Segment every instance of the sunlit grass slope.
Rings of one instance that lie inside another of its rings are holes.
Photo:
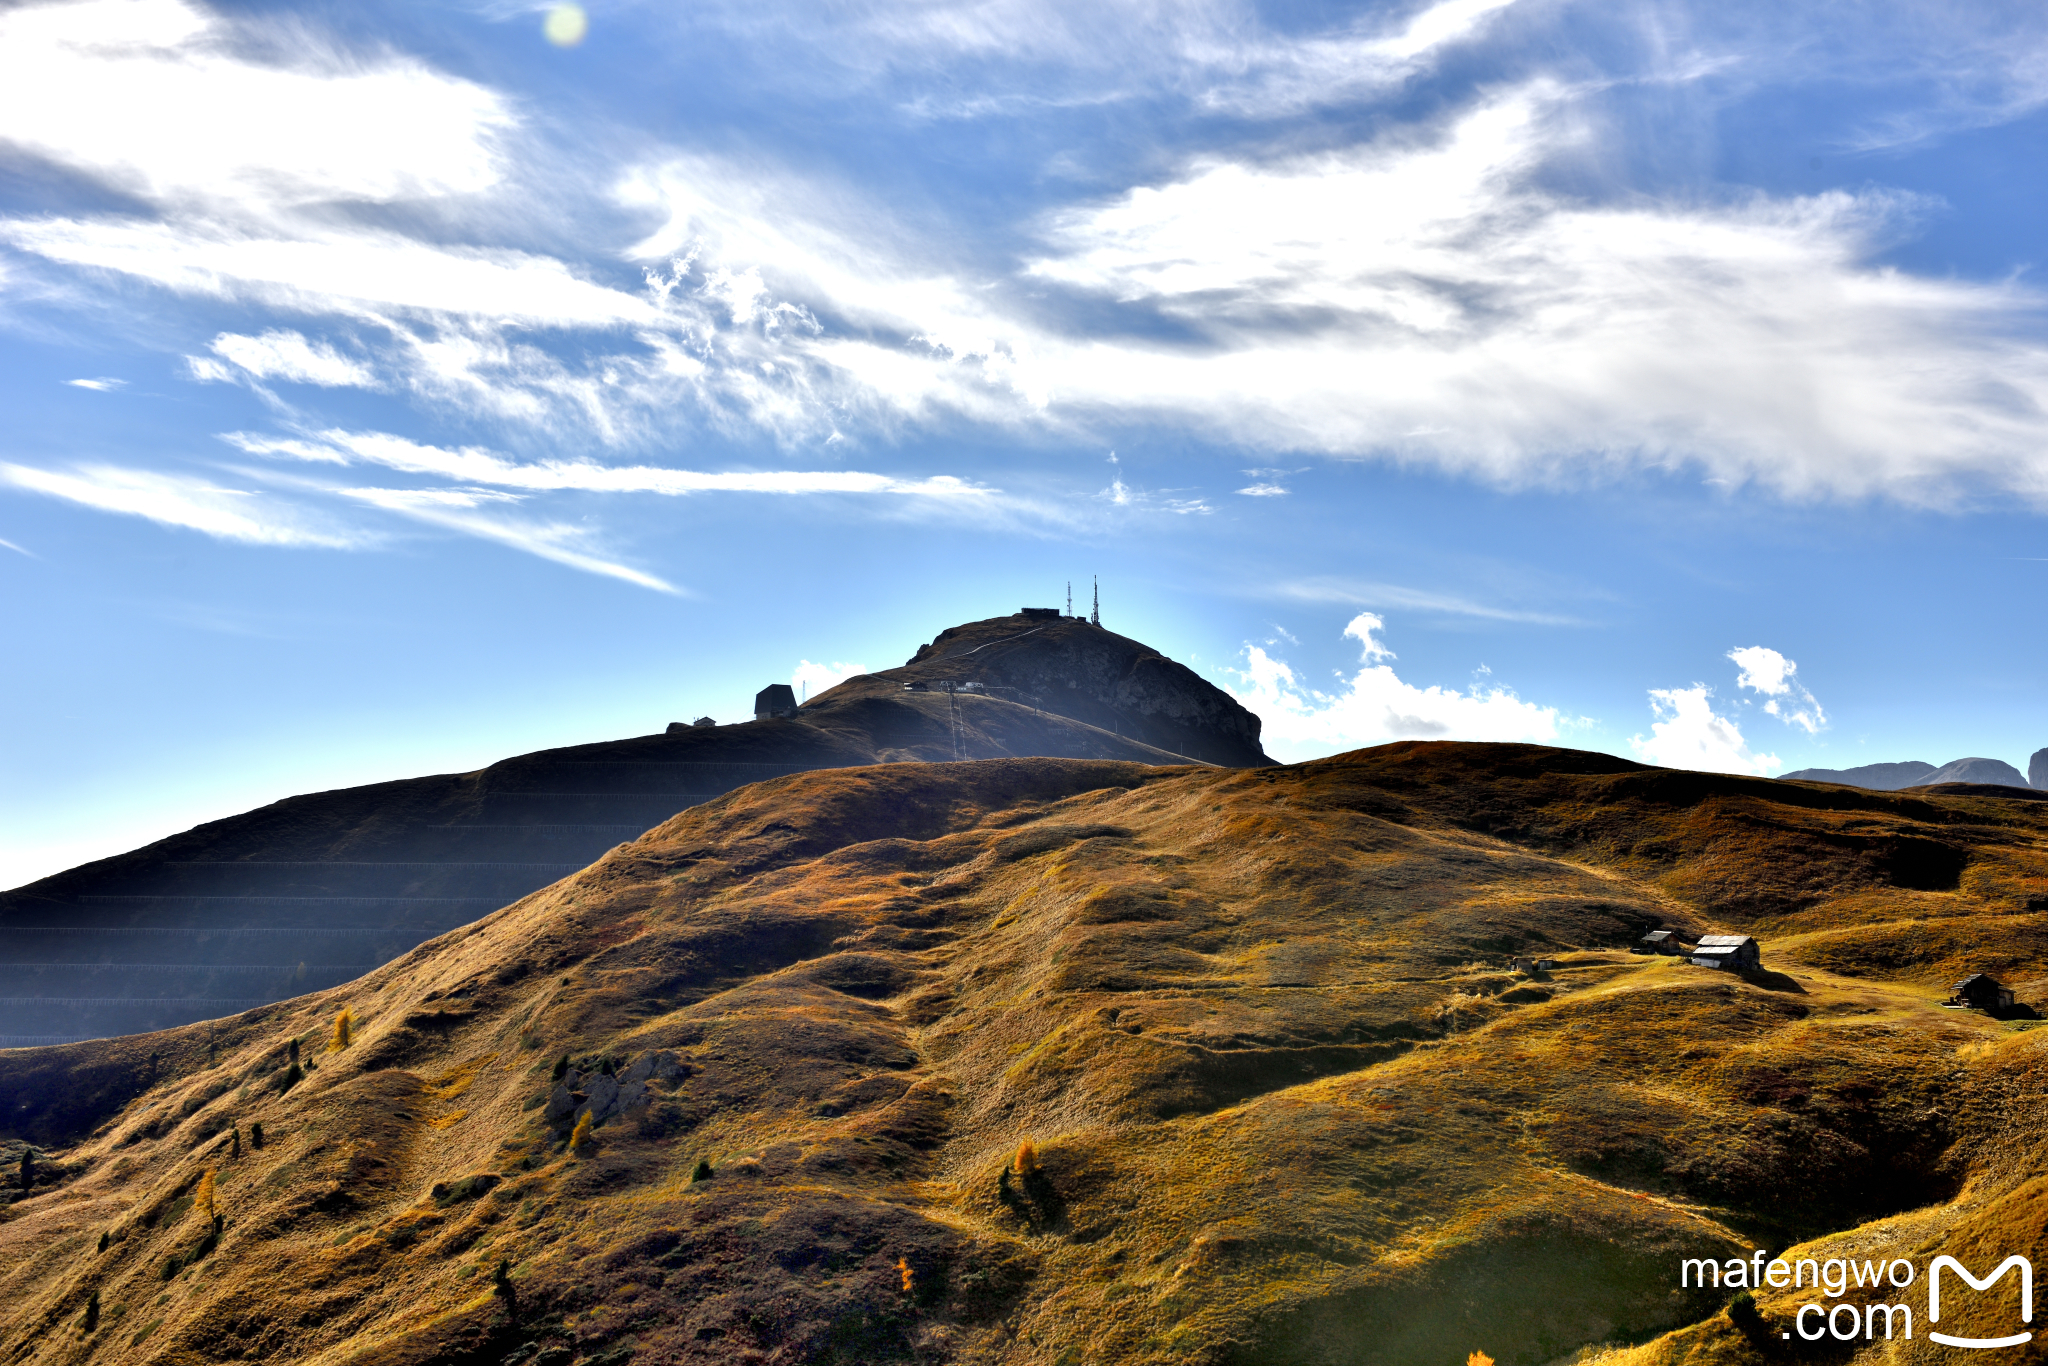
[[[1952,973],[1987,966],[2038,997],[2048,899],[2048,803],[1883,793],[1652,770],[1596,755],[1513,746],[1399,744],[1293,768],[1228,771],[1052,759],[893,765],[786,777],[693,808],[578,874],[346,986],[217,1024],[0,1057],[0,1092],[85,1087],[93,1133],[30,1132],[56,1179],[13,1206],[0,1235],[8,1362],[585,1362],[1444,1363],[1479,1349],[1506,1366],[1584,1355],[1626,1363],[1783,1360],[1779,1301],[1739,1328],[1719,1291],[1680,1290],[1677,1261],[1804,1245],[2043,1248],[2042,1034],[1938,1006]],[[545,1104],[564,1054],[584,1074],[667,1051],[676,1063],[645,1099],[570,1149]],[[1769,970],[1747,980],[1625,951],[1653,925],[1756,934]],[[195,1198],[204,1172],[216,1173],[219,1237]],[[1507,970],[1522,951],[1558,960],[1534,978]],[[287,1088],[289,1040],[316,1066]],[[347,1049],[328,1043],[344,1007],[355,1024]]]

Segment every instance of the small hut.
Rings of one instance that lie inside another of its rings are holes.
[[[797,712],[797,702],[793,688],[787,684],[773,684],[761,690],[755,698],[755,720],[794,717]]]
[[[1674,955],[1682,952],[1683,946],[1676,932],[1671,930],[1654,930],[1644,934],[1631,951],[1640,954],[1651,954]]]
[[[2010,1009],[2014,1003],[2014,994],[1987,974],[1974,973],[1956,982],[1950,1004],[1987,1010]]]
[[[1510,971],[1530,975],[1548,971],[1556,965],[1556,960],[1538,958],[1531,956],[1515,956],[1510,960]]]
[[[1688,954],[1688,961],[1695,965],[1733,971],[1754,971],[1760,968],[1760,950],[1754,938],[1738,935],[1717,934],[1703,936]]]

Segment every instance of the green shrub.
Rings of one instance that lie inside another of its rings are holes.
[[[92,1292],[87,1304],[84,1322],[84,1331],[89,1334],[96,1331],[99,1325],[101,1310],[100,1291],[96,1288]]]
[[[253,1122],[251,1130],[251,1142],[254,1149],[262,1149],[265,1143],[262,1122]]]
[[[184,1260],[181,1255],[173,1254],[165,1259],[161,1269],[161,1279],[167,1282],[175,1278],[184,1267]]]
[[[715,1175],[715,1170],[707,1158],[700,1158],[693,1171],[691,1178],[693,1182],[708,1180]]]
[[[556,1082],[561,1082],[570,1066],[570,1056],[566,1052],[557,1060],[552,1070],[551,1079]]]

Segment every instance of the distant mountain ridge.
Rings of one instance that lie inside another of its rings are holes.
[[[1936,766],[1923,761],[1872,764],[1846,769],[1808,768],[1780,775],[1780,780],[1834,783],[1883,791],[1898,790],[1918,783],[1937,771]]]
[[[1962,783],[2023,788],[2044,786],[2040,779],[2048,778],[2048,748],[2037,752],[2029,766],[2036,780],[2032,782],[2009,763],[1984,757],[1968,757],[1952,761],[1938,768],[1923,761],[1872,764],[1846,769],[1808,768],[1780,775],[1781,780],[1835,783],[1884,792],[1952,783]]]

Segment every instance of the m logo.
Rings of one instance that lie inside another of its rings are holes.
[[[1988,1276],[1980,1280],[1952,1256],[1943,1255],[1935,1259],[1929,1272],[1929,1321],[1934,1324],[1940,1320],[1941,1271],[1946,1267],[1953,1270],[1974,1289],[1981,1291],[1988,1289],[2010,1269],[2018,1268],[2020,1285],[2020,1315],[2022,1323],[2030,1323],[2032,1306],[2032,1266],[2025,1257],[2015,1254],[2002,1263]],[[1997,1348],[2021,1345],[2031,1340],[2031,1330],[2000,1338],[1960,1338],[1933,1331],[1928,1334],[1932,1341],[1946,1345],[1964,1348]]]

